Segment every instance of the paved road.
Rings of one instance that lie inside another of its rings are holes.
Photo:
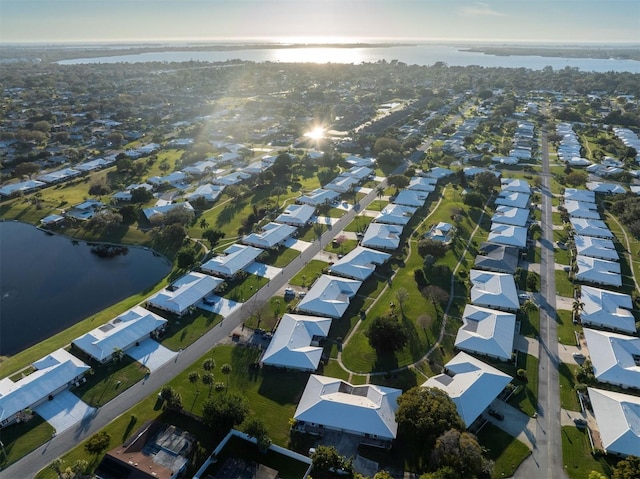
[[[541,277],[540,299],[538,304],[540,308],[540,331],[538,401],[538,413],[533,452],[518,468],[514,477],[523,479],[540,478],[568,478],[563,468],[560,411],[558,339],[556,324],[556,300],[554,260],[551,180],[546,132],[541,131],[542,171],[542,220],[541,263],[540,267]]]
[[[145,379],[136,384],[97,410],[96,414],[76,426],[61,433],[42,446],[15,463],[0,473],[0,479],[10,479],[34,477],[36,473],[105,426],[153,393],[198,360],[217,344],[228,337],[255,309],[270,299],[299,271],[318,253],[328,245],[334,237],[352,221],[358,213],[366,208],[378,196],[375,188],[353,208],[308,248],[282,270],[282,273],[273,279],[240,308],[228,316],[220,323],[187,348],[179,353],[177,357],[152,373]],[[392,174],[402,173],[406,168],[407,164],[401,164]],[[386,187],[386,179],[379,186]]]

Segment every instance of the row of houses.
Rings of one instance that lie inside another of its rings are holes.
[[[581,309],[579,316],[594,375],[597,381],[624,388],[640,389],[640,339],[637,335],[631,295],[602,288],[621,288],[622,282],[619,255],[613,242],[614,236],[600,217],[594,192],[589,190],[566,189],[564,196],[564,204],[574,230],[572,249],[577,267],[576,279],[582,283],[579,299]],[[637,455],[640,451],[640,431],[633,426],[640,412],[640,397],[594,388],[588,388],[589,399],[598,425],[603,446],[606,452],[621,455]]]

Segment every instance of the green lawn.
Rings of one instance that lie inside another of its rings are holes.
[[[105,404],[145,377],[149,372],[147,368],[127,355],[124,355],[120,361],[112,361],[103,365],[96,365],[95,361],[90,361],[86,358],[80,357],[86,362],[93,365],[92,369],[93,373],[86,375],[87,382],[74,389],[74,394],[92,407],[99,407]]]
[[[528,457],[531,452],[526,445],[490,423],[487,423],[477,435],[480,443],[486,450],[486,457],[494,461],[494,466],[491,472],[491,478],[496,479],[513,476],[515,471],[522,461]]]
[[[560,270],[555,270],[555,282],[556,290],[558,295],[571,298],[573,297],[574,285],[570,280],[567,272]]]
[[[576,375],[579,369],[579,366],[561,362],[559,365],[560,397],[561,407],[568,410],[575,411],[580,411],[580,407],[577,392],[574,388],[577,382]]]
[[[527,315],[521,315],[519,316],[521,320],[520,334],[530,337],[537,337],[539,333],[540,323],[540,313],[539,309],[534,310]]]
[[[299,239],[303,241],[312,242],[318,239],[324,232],[328,231],[328,226],[324,224],[314,224],[308,227],[303,233],[301,230],[300,234]]]
[[[286,266],[290,263],[297,257],[300,255],[300,251],[295,250],[290,248],[283,247],[278,250],[270,252],[265,258],[261,258],[260,262],[275,267],[282,268]]]
[[[556,318],[557,326],[557,331],[559,342],[563,344],[575,346],[576,342],[575,331],[579,331],[581,327],[572,323],[572,312],[567,310],[556,310],[557,320]]]
[[[354,232],[363,232],[367,229],[368,225],[372,222],[374,218],[367,216],[357,215],[354,220],[345,227],[343,231]]]
[[[554,254],[555,262],[558,263],[566,265],[570,265],[571,255],[568,249],[564,249],[556,248],[554,250]]]
[[[331,242],[326,246],[325,251],[336,255],[335,261],[337,259],[337,255],[344,255],[350,252],[358,246],[358,241],[356,240],[346,239],[342,238],[335,242]]]
[[[318,260],[310,260],[308,264],[293,277],[289,282],[292,285],[304,287],[309,287],[323,274],[323,270],[328,267],[328,263]]]
[[[323,365],[321,371],[318,373],[325,376],[337,378],[342,379],[348,381],[350,374],[341,367],[337,360],[331,358],[327,363]]]
[[[263,277],[252,274],[247,274],[240,278],[228,281],[226,290],[220,295],[225,298],[241,302],[245,302],[255,294],[255,292],[265,286],[269,281],[268,279]]]
[[[0,454],[0,467],[4,469],[11,464],[17,461],[29,453],[47,442],[55,431],[52,426],[35,413],[30,420],[26,422],[14,424],[2,429],[0,435],[0,439],[4,445],[4,450],[5,454]]]
[[[590,472],[594,470],[599,472],[607,477],[611,477],[612,467],[604,458],[595,458],[591,453],[591,447],[586,428],[581,429],[571,426],[564,426],[562,429],[562,440],[563,460],[565,469],[570,479],[583,479],[587,478]]]
[[[168,327],[165,335],[161,338],[160,343],[164,346],[174,351],[185,348],[197,340],[223,319],[220,315],[197,309],[194,313],[186,315],[181,318],[173,318],[169,320]]]
[[[205,358],[212,357],[217,365],[212,371],[216,381],[228,382],[229,391],[239,392],[246,398],[251,410],[250,416],[258,417],[263,421],[274,444],[287,447],[289,443],[289,421],[294,412],[309,375],[305,373],[275,370],[268,368],[257,370],[252,367],[260,355],[260,350],[236,346],[220,346],[213,349],[181,374],[168,383],[172,387],[181,394],[184,410],[201,415],[203,402],[209,398],[208,387],[202,384],[194,385],[188,381],[188,375],[192,372],[203,374],[202,363]],[[200,461],[204,461],[204,453],[210,453],[223,434],[175,413],[163,414],[155,392],[104,428],[112,438],[111,447],[121,443],[147,420],[159,418],[188,430],[196,436],[203,449]],[[79,459],[85,459],[95,468],[101,457],[95,458],[87,456],[82,443],[62,457],[68,466]],[[36,476],[40,479],[57,477],[54,471],[45,468]],[[232,365],[232,372],[228,378],[221,374],[220,367],[226,363]],[[134,428],[131,424],[131,415],[135,415],[137,419]],[[225,393],[212,391],[210,397]]]
[[[388,201],[382,200],[374,200],[368,205],[366,209],[368,210],[375,211],[381,211],[386,206],[389,204]]]

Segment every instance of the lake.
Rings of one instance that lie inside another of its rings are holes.
[[[147,249],[130,247],[127,254],[108,258],[102,258],[92,253],[89,246],[83,242],[74,243],[64,236],[49,235],[31,225],[17,222],[0,222],[0,355],[12,355],[49,337],[129,296],[139,293],[152,286],[169,273],[171,266],[167,260]]]
[[[410,65],[432,65],[438,62],[443,62],[450,66],[463,66],[476,65],[487,67],[525,68],[535,70],[540,70],[549,65],[555,70],[571,67],[590,72],[606,72],[611,71],[640,73],[640,61],[631,60],[547,57],[535,56],[498,56],[475,52],[462,51],[464,47],[431,44],[427,45],[377,47],[332,47],[284,48],[252,48],[224,51],[168,51],[88,58],[81,58],[59,61],[63,65],[98,63],[173,62],[199,61],[204,62],[222,62],[234,59],[259,62],[299,63],[303,62],[355,64],[397,60]]]

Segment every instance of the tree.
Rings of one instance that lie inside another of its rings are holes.
[[[401,313],[404,317],[404,306],[409,297],[409,295],[408,291],[404,288],[400,288],[395,292],[396,299],[400,307]]]
[[[371,346],[379,353],[393,352],[401,350],[408,343],[408,336],[402,324],[398,320],[391,316],[379,316],[374,319],[371,324],[367,333],[368,340]]]
[[[455,405],[447,393],[439,389],[430,387],[413,387],[398,397],[398,408],[396,412],[396,421],[398,425],[398,436],[403,438],[403,443],[409,446],[416,447],[419,456],[430,450],[435,444],[437,438],[450,429],[464,430],[465,426],[458,413]]]
[[[206,218],[204,218],[204,217],[200,219],[199,225],[201,229],[205,229],[208,228],[209,224]]]
[[[25,162],[17,164],[14,170],[15,176],[20,177],[26,174],[30,178],[34,174],[40,171],[40,165],[34,162]]]
[[[424,288],[421,291],[424,297],[430,300],[435,308],[439,303],[442,306],[446,305],[450,297],[449,293],[440,287],[436,285],[429,285]]]
[[[483,171],[483,172],[476,174],[473,180],[474,188],[475,189],[485,193],[492,193],[495,188],[500,187],[501,184],[499,178],[491,172]]]
[[[580,316],[580,312],[583,311],[585,304],[584,302],[581,302],[579,298],[575,298],[572,304],[572,316],[575,322],[576,321],[578,320]]]
[[[149,201],[153,198],[153,193],[149,190],[143,187],[139,187],[130,191],[131,197],[131,203],[137,204],[141,204],[145,203]]]
[[[345,458],[341,455],[334,446],[319,445],[311,455],[312,465],[312,470],[314,474],[320,473],[320,474],[343,469],[346,464]]]
[[[482,208],[484,204],[484,198],[481,193],[473,192],[469,192],[463,196],[463,202],[465,205],[480,208]]]
[[[210,397],[211,395],[211,391],[214,384],[214,376],[212,373],[208,372],[202,375],[202,383],[210,387],[208,393]]]
[[[587,179],[586,173],[577,171],[574,171],[568,174],[567,173],[565,180],[568,185],[576,187],[579,186],[584,185]]]
[[[106,431],[102,431],[95,434],[85,443],[84,448],[87,453],[94,455],[99,455],[105,451],[110,445],[111,437]]]
[[[279,209],[280,205],[280,204],[279,200],[280,196],[286,194],[287,192],[286,188],[282,186],[275,186],[271,192],[272,197],[274,194],[277,198],[276,201],[276,205]]]
[[[226,235],[222,231],[210,229],[203,231],[202,238],[207,240],[212,248],[213,248],[218,244],[219,240],[223,238]]]
[[[64,463],[64,461],[60,458],[55,458],[49,466],[49,468],[53,470],[57,474],[59,479],[62,475],[62,471],[61,469]]]
[[[272,442],[268,435],[268,432],[265,425],[260,419],[255,418],[251,418],[247,423],[243,431],[249,436],[256,439],[258,448],[261,452],[266,453],[270,446]]]
[[[215,368],[215,360],[212,358],[207,358],[203,361],[202,366],[202,368],[206,371],[210,372],[211,371]]]
[[[178,267],[182,269],[187,269],[192,267],[195,262],[196,258],[196,252],[193,248],[189,247],[183,247],[177,252],[176,259]]]
[[[287,152],[283,152],[278,155],[274,161],[273,165],[271,169],[277,177],[288,177],[291,171],[292,160],[290,156]]]
[[[168,161],[166,160],[165,160],[160,163],[159,168],[165,175],[170,168],[170,165]]]
[[[124,140],[124,138],[122,134],[118,132],[112,132],[114,133],[110,133],[107,137],[108,142],[115,148],[119,148],[122,144]]]
[[[188,378],[189,382],[193,385],[196,386],[199,384],[200,378],[200,374],[196,371],[191,371],[193,372],[189,373]]]
[[[134,164],[133,160],[125,155],[124,156],[117,159],[116,162],[116,168],[119,173],[126,172],[128,172],[132,170],[134,166]]]
[[[245,398],[239,394],[235,393],[218,396],[214,399],[208,399],[203,406],[203,417],[206,423],[213,427],[225,432],[234,426],[242,423],[249,411],[249,409]]]
[[[97,181],[91,184],[88,191],[90,195],[97,196],[107,195],[107,194],[111,193],[111,189],[107,183],[103,180]]]
[[[224,376],[225,374],[226,380],[226,386],[228,390],[228,378],[232,371],[232,367],[230,364],[226,363],[221,366],[221,371]]]
[[[409,185],[410,181],[411,180],[407,177],[403,175],[390,175],[387,180],[389,185],[394,186],[398,188],[405,188]]]
[[[597,471],[593,470],[589,473],[588,478],[589,479],[608,479],[607,476]]]
[[[449,248],[449,247],[442,242],[434,240],[427,238],[421,238],[418,243],[418,252],[421,256],[425,258],[429,255],[433,256],[435,258],[440,258],[444,257]]]
[[[113,349],[112,357],[113,361],[117,363],[121,361],[122,360],[124,356],[124,352],[121,348],[115,347]]]
[[[624,459],[618,462],[614,468],[613,471],[612,479],[637,479],[640,475],[640,457],[636,456],[629,456]]]
[[[537,291],[538,287],[538,283],[537,276],[536,274],[532,272],[528,272],[526,282],[527,289],[531,291]]]
[[[455,429],[450,429],[439,437],[432,452],[432,458],[433,462],[437,468],[450,467],[456,471],[462,477],[476,477],[484,471],[488,469],[489,463],[483,456],[482,449],[475,436],[467,432],[461,432]]]

